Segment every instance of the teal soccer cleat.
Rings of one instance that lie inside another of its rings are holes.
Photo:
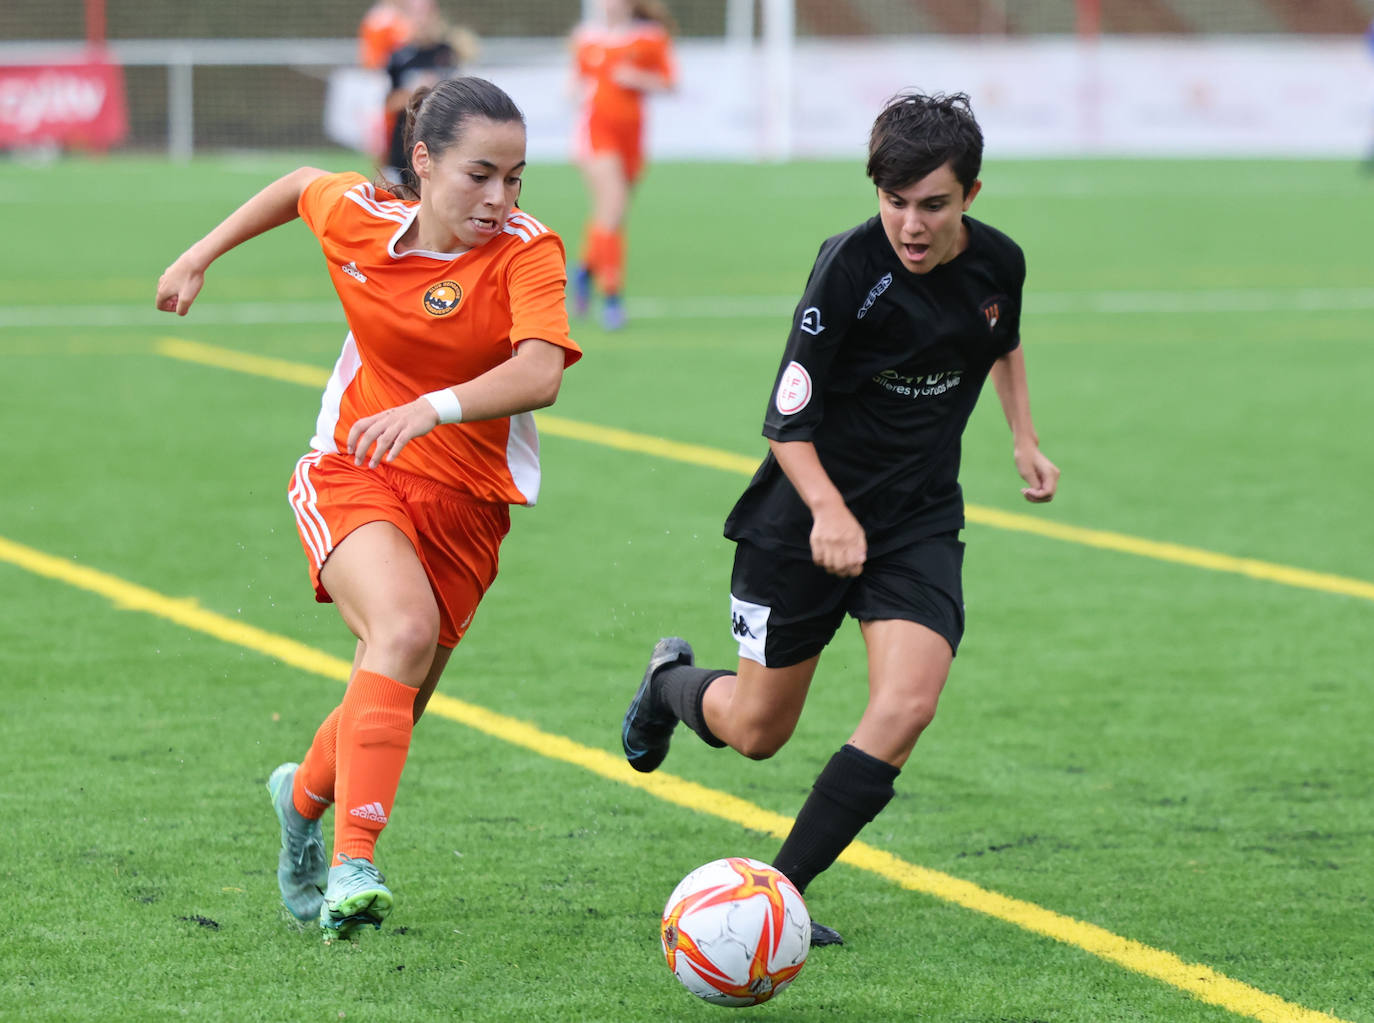
[[[668,666],[681,664],[692,665],[695,659],[690,644],[680,637],[667,637],[657,641],[639,687],[624,717],[622,725],[622,747],[627,760],[636,771],[647,773],[657,769],[667,755],[672,734],[679,720],[661,700],[655,680],[659,671]]]
[[[267,785],[280,826],[281,845],[277,873],[282,902],[293,916],[302,921],[312,920],[319,915],[323,898],[322,889],[327,878],[328,864],[320,821],[307,819],[296,810],[292,800],[292,783],[298,764],[285,762],[272,772]]]
[[[392,908],[394,898],[374,864],[366,859],[340,856],[341,862],[328,870],[328,882],[319,916],[320,925],[326,942],[349,939],[358,927],[369,924],[378,929]]]

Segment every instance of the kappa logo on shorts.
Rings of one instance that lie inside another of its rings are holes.
[[[463,290],[457,282],[448,280],[431,286],[426,292],[423,299],[423,306],[428,313],[435,316],[445,316],[457,308],[463,297]]]
[[[731,631],[738,643],[740,656],[761,664],[767,664],[766,655],[771,609],[767,606],[741,599],[731,594]]]

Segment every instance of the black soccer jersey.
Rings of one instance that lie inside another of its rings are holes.
[[[460,73],[459,60],[456,52],[448,42],[439,41],[428,43],[408,43],[390,55],[386,69],[392,90],[405,90],[412,93],[422,85],[433,85],[444,79],[455,77]],[[405,111],[401,110],[394,118],[388,148],[388,162],[392,167],[408,168],[410,155],[405,146]]]
[[[799,303],[764,421],[763,435],[779,441],[812,441],[827,473],[866,532],[870,557],[926,537],[962,528],[964,509],[958,474],[962,435],[993,362],[1019,345],[1019,319],[1026,264],[1021,249],[1003,233],[965,215],[969,245],[956,258],[922,275],[905,270],[876,217],[823,243]],[[770,452],[726,521],[725,536],[809,559],[812,516]]]

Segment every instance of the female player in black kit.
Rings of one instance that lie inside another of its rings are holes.
[[[724,533],[737,544],[731,583],[732,627],[741,655],[735,672],[696,667],[690,644],[676,636],[659,641],[623,722],[622,741],[627,760],[640,772],[659,767],[679,719],[708,743],[760,760],[776,754],[795,728],[822,651],[847,613],[860,622],[868,660],[869,699],[858,726],[821,772],[773,864],[802,889],[827,868],[894,796],[893,783],[933,715],[964,628],[961,576],[963,504],[958,475],[961,437],[984,381],[990,374],[1012,433],[1014,460],[1027,501],[1046,502],[1054,497],[1060,470],[1042,454],[1031,418],[1019,323],[1025,264],[1020,247],[999,231],[964,215],[979,192],[983,139],[966,97],[907,93],[891,99],[871,128],[868,173],[877,190],[879,215],[822,244],[796,312],[763,426],[771,450],[728,518]],[[813,945],[841,943],[839,933],[813,922]]]

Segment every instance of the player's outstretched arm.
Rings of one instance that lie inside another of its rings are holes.
[[[297,216],[297,205],[306,186],[312,181],[329,173],[312,167],[301,167],[270,184],[248,200],[205,236],[189,248],[166,269],[159,279],[156,300],[156,309],[184,316],[202,288],[205,272],[214,260],[236,246],[272,228],[288,222]]]
[[[1013,438],[1013,457],[1018,472],[1027,485],[1022,490],[1023,497],[1034,503],[1044,503],[1053,500],[1061,471],[1039,449],[1039,439],[1032,422],[1023,349],[1018,347],[995,361],[990,373]]]

